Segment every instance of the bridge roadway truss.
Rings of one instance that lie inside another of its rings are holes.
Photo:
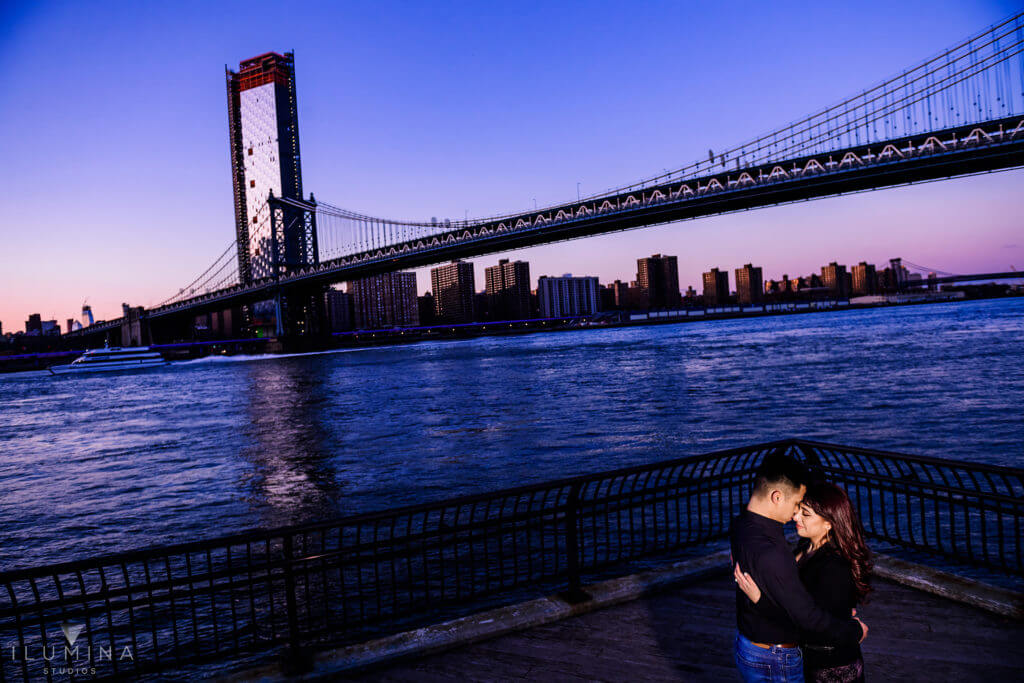
[[[150,320],[183,313],[195,314],[269,299],[293,289],[308,289],[376,274],[588,236],[818,198],[1024,166],[1024,115],[875,143],[824,154],[805,156],[604,197],[595,198],[495,221],[463,226],[441,233],[328,260],[245,286],[238,285],[145,311]],[[323,209],[318,203],[278,199],[309,213]],[[121,325],[118,319],[82,331],[95,332]]]
[[[1024,166],[1024,116],[855,147],[827,154],[806,156],[726,173],[713,174],[686,182],[672,183],[533,212],[495,222],[484,222],[405,242],[332,259],[245,287],[237,286],[149,310],[148,316],[156,318],[185,310],[207,310],[272,298],[277,291],[299,286],[326,285],[376,274],[565,240],[798,201]],[[311,211],[318,205],[291,200],[296,206]]]

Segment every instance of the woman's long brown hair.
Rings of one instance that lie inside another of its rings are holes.
[[[824,482],[810,484],[804,497],[803,502],[832,525],[827,537],[832,543],[841,557],[850,564],[858,602],[863,602],[868,593],[872,590],[868,578],[872,568],[871,554],[865,542],[863,528],[849,498],[844,490],[835,484]]]

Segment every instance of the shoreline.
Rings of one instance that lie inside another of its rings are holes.
[[[694,309],[687,315],[667,315],[658,311],[643,313],[620,312],[627,315],[646,317],[615,322],[593,323],[580,323],[581,318],[559,318],[536,321],[541,325],[512,327],[512,329],[483,329],[492,326],[512,326],[523,321],[503,321],[457,325],[437,325],[426,328],[437,333],[411,333],[409,328],[333,333],[335,338],[344,335],[353,338],[357,343],[335,345],[330,348],[357,348],[406,344],[422,341],[443,341],[472,339],[482,337],[514,336],[548,332],[563,332],[596,330],[743,319],[903,307],[947,303],[965,303],[988,300],[1024,298],[1018,295],[960,299],[938,299],[879,304],[850,304],[846,302],[802,302],[798,308],[788,308],[789,304],[771,304],[774,308],[764,310],[759,306],[742,310],[712,310],[706,313],[701,309]],[[566,320],[578,321],[574,323],[550,324],[545,323]]]
[[[988,300],[1024,298],[1020,294],[956,299],[940,298],[888,303],[852,304],[848,301],[838,300],[768,304],[746,308],[732,306],[715,309],[678,309],[685,312],[680,316],[678,311],[604,311],[597,316],[615,316],[620,319],[594,322],[593,316],[471,323],[404,328],[335,332],[329,337],[286,339],[261,338],[156,344],[152,348],[165,351],[165,357],[172,361],[191,360],[205,357],[253,354],[270,356],[324,351],[404,345],[428,341],[462,341],[485,337],[508,337],[550,332],[586,331],[703,322],[906,307],[948,303],[956,304]],[[0,356],[0,374],[40,371],[52,365],[64,363],[83,352],[79,349]]]

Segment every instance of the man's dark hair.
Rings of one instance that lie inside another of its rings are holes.
[[[774,488],[785,487],[794,490],[809,483],[809,472],[802,464],[790,456],[776,453],[772,453],[764,457],[756,472],[752,491],[752,495],[767,496]]]

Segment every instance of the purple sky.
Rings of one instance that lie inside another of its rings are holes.
[[[121,301],[147,306],[165,298],[204,269],[234,238],[223,66],[266,51],[295,49],[304,188],[327,202],[366,214],[407,219],[485,215],[573,199],[578,181],[584,194],[659,173],[781,125],[869,86],[1014,12],[1018,2],[756,3],[698,7],[685,3],[455,3],[301,4],[293,15],[281,16],[280,3],[239,3],[53,3],[0,8],[0,181],[0,317],[4,331],[20,330],[31,311],[64,323],[88,299],[99,319],[119,316]],[[503,256],[530,260],[531,275],[588,274],[605,281],[635,279],[636,258],[658,252],[678,255],[681,286],[698,285],[702,270],[761,264],[766,278],[810,273],[826,262],[883,262],[894,256],[955,273],[1024,268],[1022,170],[672,224],[477,259],[477,288],[483,288],[483,268]],[[428,270],[418,271],[421,292],[429,288]]]

